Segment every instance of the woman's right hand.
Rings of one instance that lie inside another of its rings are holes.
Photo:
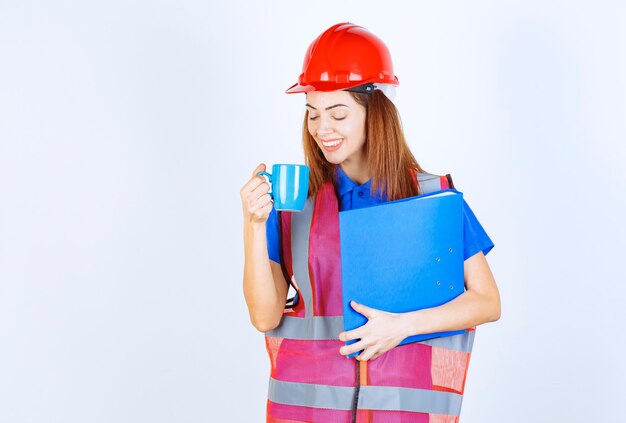
[[[270,186],[263,176],[257,175],[257,173],[266,170],[266,165],[261,162],[252,173],[252,178],[241,188],[240,193],[243,208],[244,222],[254,224],[265,224],[273,207],[273,203],[271,197],[268,193],[270,189]]]

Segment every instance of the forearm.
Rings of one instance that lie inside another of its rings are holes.
[[[402,324],[406,336],[456,330],[467,329],[488,322],[498,320],[500,315],[500,302],[498,294],[488,294],[475,291],[466,291],[453,300],[440,306],[402,314]]]
[[[247,222],[244,225],[244,266],[243,283],[244,293],[252,324],[259,330],[264,332],[272,329],[278,325],[285,306],[286,286],[279,290],[274,279],[268,255],[267,248],[265,224],[254,224]]]
[[[466,291],[451,301],[440,306],[406,313],[392,313],[372,308],[352,301],[350,306],[368,319],[367,323],[360,327],[339,334],[339,339],[343,341],[358,340],[357,342],[341,348],[339,352],[345,356],[362,350],[359,360],[375,359],[382,354],[398,345],[401,341],[409,336],[466,329],[488,322],[498,320],[500,316],[500,295],[494,278],[483,253],[479,252],[464,261],[464,279]]]

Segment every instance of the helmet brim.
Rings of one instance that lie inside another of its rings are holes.
[[[316,91],[315,87],[311,85],[301,85],[298,83],[296,83],[293,85],[284,92],[288,94],[295,93],[306,93],[312,91]]]
[[[323,81],[316,82],[315,85],[310,84],[306,85],[302,85],[297,82],[284,92],[288,94],[297,93],[306,93],[315,91],[326,92],[344,90],[352,88],[369,83],[378,83],[387,84],[395,86],[399,86],[399,81],[396,76],[392,81],[387,80],[383,80],[376,78],[371,80],[357,81],[353,81],[343,84],[339,84],[335,82]]]

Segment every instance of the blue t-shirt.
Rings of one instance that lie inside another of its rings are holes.
[[[362,208],[386,202],[384,195],[381,199],[376,195],[370,197],[371,179],[364,184],[360,185],[350,179],[341,168],[337,165],[337,186],[340,197],[341,205],[341,210],[349,210]],[[486,255],[495,246],[479,222],[468,204],[463,199],[464,233],[464,260],[465,260],[481,251]],[[269,258],[275,262],[280,264],[278,230],[278,216],[276,210],[272,209],[266,224],[267,241]]]

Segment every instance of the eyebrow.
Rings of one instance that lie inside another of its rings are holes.
[[[343,104],[336,104],[331,106],[330,106],[325,109],[326,110],[330,110],[334,108],[342,106],[344,107],[348,107],[347,105]],[[310,108],[314,110],[318,110],[316,108],[307,103],[305,106]]]

